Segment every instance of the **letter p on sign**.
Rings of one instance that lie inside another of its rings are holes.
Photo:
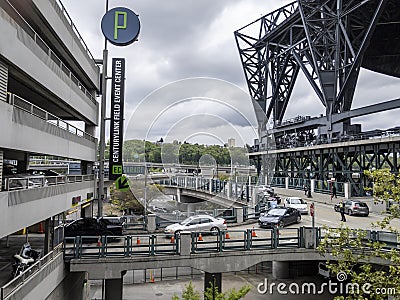
[[[114,40],[118,40],[118,30],[121,29],[126,29],[127,27],[127,13],[125,12],[119,11],[115,11],[114,26]],[[123,21],[121,26],[119,20],[119,16],[122,16]]]

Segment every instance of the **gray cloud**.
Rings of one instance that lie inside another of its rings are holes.
[[[208,85],[210,93],[198,94],[198,87],[189,84],[182,87],[182,91],[165,89],[161,96],[156,90],[174,81],[190,77],[213,77],[231,82],[248,92],[234,37],[233,32],[256,19],[292,1],[226,0],[211,1],[179,0],[162,1],[158,0],[140,0],[134,1],[112,0],[109,7],[127,6],[139,15],[142,26],[138,42],[126,47],[109,46],[110,57],[126,57],[127,65],[126,80],[126,119],[133,114],[138,121],[133,126],[126,124],[127,130],[126,137],[144,139],[150,122],[156,116],[154,112],[164,108],[163,103],[174,100],[192,97],[223,99],[224,103],[231,104],[250,120],[254,120],[254,113],[249,99],[244,92],[230,91],[229,97],[226,89],[218,90],[218,86]],[[101,57],[104,40],[100,30],[100,21],[105,11],[104,1],[92,0],[66,0],[64,4],[96,59]],[[199,127],[205,132],[218,128],[222,137],[223,129],[228,123],[252,131],[254,125],[246,127],[231,110],[226,110],[221,106],[210,105],[206,99],[202,105],[195,102],[169,109],[171,113],[158,122],[159,127],[152,127],[151,131],[155,137],[163,136],[170,126],[181,120],[191,112],[193,116],[210,113],[210,109],[228,122],[223,126],[218,126],[210,119]],[[399,80],[379,75],[369,71],[362,71],[353,104],[353,108],[398,97]],[[289,118],[299,115],[318,115],[326,111],[304,77],[300,76],[293,93],[285,118]],[[365,123],[364,128],[375,128],[374,126],[394,127],[398,119],[386,115],[378,114],[372,117],[356,120]],[[192,117],[190,121],[181,122],[179,126],[184,126],[188,136],[199,129],[198,117]],[[142,107],[140,115],[134,114],[143,99],[148,99],[150,94],[152,102]],[[253,137],[249,137],[248,143],[252,143]],[[207,130],[207,122],[211,126]],[[395,110],[388,115],[394,115]]]

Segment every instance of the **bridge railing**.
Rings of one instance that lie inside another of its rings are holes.
[[[10,295],[20,286],[30,278],[36,274],[45,267],[52,263],[54,259],[63,249],[62,244],[60,244],[54,248],[54,250],[45,255],[36,262],[31,266],[25,270],[18,276],[13,279],[5,285],[0,288],[1,300],[6,299]]]
[[[204,237],[210,232],[194,232],[190,233],[189,239],[190,244],[184,245],[181,240],[181,235],[177,234],[173,236],[163,234],[116,236],[93,237],[84,236],[80,237],[65,238],[64,243],[64,259],[70,259],[77,258],[81,259],[88,258],[122,257],[148,256],[165,255],[180,255],[183,248],[187,246],[190,254],[232,251],[248,251],[260,249],[301,248],[310,248],[310,241],[314,240],[312,248],[319,244],[322,239],[326,236],[326,232],[320,228],[315,228],[314,237],[307,236],[306,230],[312,230],[312,228],[300,227],[302,228],[281,228],[263,229],[229,230],[221,231],[216,234],[209,237]],[[397,234],[389,232],[365,230],[365,241],[378,242],[383,242],[386,250],[400,249],[400,245]],[[329,238],[335,239],[335,236]]]

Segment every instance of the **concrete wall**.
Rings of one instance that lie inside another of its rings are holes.
[[[95,149],[96,143],[83,138],[50,124],[43,120],[8,104],[4,102],[0,101],[0,124],[1,132],[0,147],[18,150],[33,153],[39,153],[88,161],[96,161],[96,153]]]
[[[93,192],[94,188],[94,181],[87,181],[78,183],[53,186],[8,192],[0,192],[0,238],[12,233],[55,215],[64,212],[72,207],[72,198],[80,195],[82,200],[86,199],[87,193]]]
[[[71,107],[78,112],[93,124],[98,124],[98,104],[92,102],[52,60],[32,39],[29,35],[18,26],[3,9],[0,9],[0,34],[6,43],[2,43],[1,52],[3,57],[25,73],[29,75],[40,84],[45,87],[55,95],[67,103]],[[37,1],[45,3],[46,1]]]
[[[70,24],[66,23],[63,15],[64,13],[58,5],[55,0],[46,1],[40,0],[31,0],[37,7],[41,14],[45,16],[47,21],[77,62],[87,74],[94,86],[99,87],[100,80],[99,79],[99,69],[85,51],[84,47],[75,35]]]
[[[88,285],[84,286],[84,280],[87,279],[87,274],[83,272],[71,273],[68,270],[65,266],[62,253],[58,254],[51,262],[43,267],[35,274],[28,278],[24,284],[19,287],[5,299],[10,300],[36,299],[57,300],[61,299],[66,300],[75,300],[88,299],[89,295]]]

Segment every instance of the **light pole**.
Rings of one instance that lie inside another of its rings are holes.
[[[102,63],[103,67],[102,68],[102,89],[101,102],[100,121],[100,125],[99,160],[99,173],[98,196],[98,217],[101,217],[103,214],[103,209],[104,189],[104,171],[105,149],[105,135],[106,103],[107,81],[107,66],[108,56],[107,43],[107,39],[105,39],[104,44]],[[106,0],[106,13],[108,10],[108,0]]]

